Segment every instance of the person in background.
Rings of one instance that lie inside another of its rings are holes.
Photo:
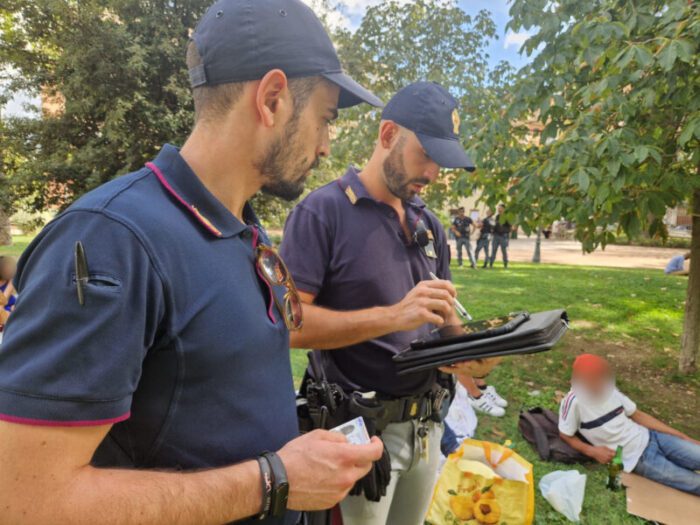
[[[456,451],[465,439],[473,437],[477,426],[477,412],[496,417],[502,417],[505,413],[505,409],[508,405],[507,401],[499,395],[494,387],[489,385],[482,379],[478,379],[465,375],[456,376],[458,380],[455,389],[455,395],[444,423],[445,429],[441,443],[441,451],[444,457]]]
[[[475,262],[478,263],[479,255],[480,251],[483,249],[485,258],[483,268],[487,268],[490,260],[490,255],[489,246],[493,232],[494,223],[493,218],[494,212],[489,208],[486,213],[486,217],[482,220],[478,221],[477,226],[479,229],[479,236],[476,243],[475,254]]]
[[[17,299],[12,281],[16,273],[16,262],[14,258],[9,256],[0,256],[0,342],[1,340],[3,328],[7,321],[15,305]]]
[[[684,254],[679,255],[675,256],[670,260],[665,269],[664,272],[667,275],[689,275],[689,267],[691,254],[690,250]]]
[[[460,268],[463,264],[462,251],[465,246],[466,248],[467,255],[469,259],[471,268],[475,270],[476,264],[472,254],[470,238],[474,222],[470,217],[466,216],[464,206],[457,209],[457,215],[454,219],[450,229],[454,235],[456,240],[457,258],[457,263]]]
[[[452,224],[457,216],[458,213],[456,209],[450,209],[449,212],[449,221],[450,225]],[[449,240],[455,240],[456,238],[451,226],[450,226],[447,231]]]
[[[505,211],[505,207],[503,204],[499,204],[497,208],[498,212],[494,220],[494,225],[491,257],[489,263],[489,267],[493,267],[496,257],[498,248],[500,247],[504,264],[504,268],[508,268],[508,255],[507,251],[509,242],[509,238],[512,228],[511,224],[507,221],[503,215]]]
[[[463,375],[459,377],[459,382],[466,390],[468,400],[471,405],[477,412],[496,417],[503,417],[505,414],[505,409],[508,405],[508,401],[499,395],[494,386],[488,385],[483,378],[471,377]]]
[[[637,408],[636,404],[616,388],[614,375],[608,362],[602,357],[591,354],[582,354],[575,359],[572,370],[571,391],[562,399],[559,415],[559,429],[561,438],[575,449],[602,464],[607,464],[613,459],[617,446],[622,446],[624,471],[634,473],[680,490],[700,495],[700,453],[700,442],[673,428]],[[578,431],[589,443],[585,442],[576,436]]]
[[[456,384],[454,397],[444,422],[444,433],[441,442],[441,451],[444,458],[456,451],[465,439],[473,437],[477,428],[478,420],[474,409],[471,404],[466,390],[462,384],[460,377],[460,381]]]

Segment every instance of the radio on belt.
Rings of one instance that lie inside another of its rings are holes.
[[[370,443],[370,438],[363,418],[360,416],[356,418],[331,429],[331,431],[340,433],[346,436],[349,443],[357,445],[361,445]]]

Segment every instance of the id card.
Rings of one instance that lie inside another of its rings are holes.
[[[362,445],[370,443],[370,438],[363,418],[361,416],[342,424],[330,430],[344,434],[350,444]]]

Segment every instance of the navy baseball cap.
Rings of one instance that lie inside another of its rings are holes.
[[[340,87],[339,108],[349,107],[364,102],[380,107],[384,105],[381,100],[344,73],[334,47],[323,26],[310,7],[298,0],[218,0],[207,11],[199,22],[192,36],[203,63],[189,71],[191,87],[258,80],[272,69],[281,69],[290,78],[313,76],[321,76]]]
[[[421,81],[410,84],[398,91],[387,104],[382,113],[382,120],[390,120],[415,133],[426,152],[442,168],[463,168],[470,172],[475,170],[474,164],[459,141],[459,131],[460,121],[457,101],[446,89],[434,82]]]

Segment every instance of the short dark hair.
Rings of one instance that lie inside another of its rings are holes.
[[[215,121],[229,112],[242,95],[246,82],[236,82],[210,86],[205,85],[197,87],[192,90],[195,114],[195,122],[202,120]],[[294,101],[294,117],[304,109],[314,89],[322,77],[314,76],[308,77],[292,78],[288,80],[288,85]],[[187,48],[186,59],[187,68],[190,70],[202,64],[201,56],[194,41],[190,41]]]

